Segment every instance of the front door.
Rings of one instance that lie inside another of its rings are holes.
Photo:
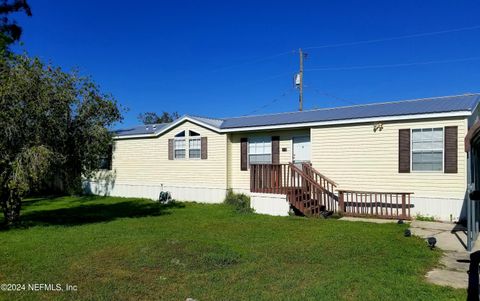
[[[300,136],[298,137],[293,137],[293,153],[292,155],[293,163],[310,162],[310,136]]]

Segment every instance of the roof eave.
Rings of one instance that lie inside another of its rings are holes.
[[[218,133],[243,132],[250,131],[286,129],[323,126],[334,125],[338,125],[355,124],[373,122],[397,121],[421,119],[448,118],[457,117],[467,117],[472,115],[472,111],[456,111],[454,112],[431,113],[421,114],[412,114],[406,115],[386,116],[365,118],[347,119],[327,121],[309,122],[270,125],[228,128],[217,128],[188,116],[185,116],[172,123],[168,126],[155,133],[149,134],[114,136],[114,140],[141,138],[148,138],[157,137],[171,129],[177,125],[185,121],[189,121],[209,129]]]
[[[472,111],[457,111],[455,112],[432,113],[422,114],[414,114],[404,115],[388,116],[364,118],[335,120],[329,121],[308,122],[285,124],[258,126],[227,128],[220,129],[221,131],[226,133],[231,132],[258,131],[259,130],[285,129],[294,128],[310,127],[334,125],[338,125],[353,124],[373,122],[396,121],[422,119],[447,118],[456,117],[467,117],[471,115]]]
[[[127,139],[142,138],[146,138],[157,137],[161,135],[163,133],[186,121],[188,121],[209,129],[216,132],[220,132],[220,129],[196,119],[191,117],[187,115],[184,116],[171,123],[167,126],[161,129],[157,132],[148,134],[144,134],[124,135],[118,135],[113,137],[114,140]]]

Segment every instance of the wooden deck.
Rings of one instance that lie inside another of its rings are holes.
[[[361,216],[394,219],[410,219],[410,197],[412,193],[404,192],[378,192],[343,190],[336,190],[337,183],[320,173],[309,164],[303,163],[301,169],[291,163],[288,164],[250,164],[250,188],[251,192],[278,194],[286,195],[290,204],[305,215],[319,215],[326,212],[333,212],[348,216]]]

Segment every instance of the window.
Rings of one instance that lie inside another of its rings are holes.
[[[111,144],[108,148],[107,153],[100,157],[100,169],[107,170],[111,170],[112,168],[112,154],[113,150]]]
[[[201,157],[201,138],[190,138],[189,141],[189,158],[198,159],[202,158]]]
[[[271,141],[271,137],[256,137],[250,139],[249,144],[249,164],[272,164]]]
[[[174,158],[177,159],[184,159],[186,154],[185,145],[185,131],[182,131],[175,135],[174,142],[173,140]]]
[[[174,140],[174,158],[177,159],[184,159],[185,157],[185,139],[178,139],[178,138]]]
[[[203,137],[198,133],[194,131],[190,130],[184,130],[179,132],[172,138],[168,140],[168,160],[181,159],[200,159],[204,160],[208,158],[207,143],[207,137]]]
[[[443,154],[444,150],[443,135],[443,128],[428,128],[424,129],[412,129],[412,171],[443,171]]]
[[[189,132],[189,136],[200,136],[200,134],[191,130]]]

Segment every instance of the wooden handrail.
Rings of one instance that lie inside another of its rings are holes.
[[[307,215],[319,215],[326,211],[340,212],[342,214],[348,216],[373,216],[383,218],[393,218],[410,219],[411,198],[412,192],[385,192],[361,191],[338,189],[338,197],[334,192],[334,182],[320,177],[310,166],[300,169],[292,163],[286,164],[250,164],[250,184],[251,192],[269,193],[286,195],[289,203],[303,213]]]
[[[339,208],[339,212],[348,216],[373,216],[381,218],[396,219],[410,219],[410,209],[413,207],[411,203],[411,195],[414,193],[402,192],[396,193],[386,192],[356,191],[352,190],[338,190]]]
[[[337,203],[336,196],[313,178],[300,169],[292,163],[289,163],[289,167],[291,171],[295,189],[291,193],[291,203],[302,211],[305,215],[319,215],[325,211],[330,211],[337,212]],[[301,184],[301,189],[297,189],[295,181]]]
[[[319,177],[323,179],[333,186],[336,187],[339,185],[334,181],[321,173],[313,167],[311,163],[304,163],[306,162],[302,163],[302,167],[303,167],[309,170],[313,173],[317,175]]]
[[[288,177],[289,173],[288,164],[250,164],[250,181],[251,191],[254,192],[272,193],[279,194],[286,194],[288,186]]]
[[[415,194],[412,192],[398,192],[384,191],[369,191],[353,190],[337,189],[337,192],[346,192],[361,193],[365,193],[370,194],[368,193],[389,194]]]
[[[293,163],[289,163],[290,168],[294,170],[300,175],[304,178],[304,180],[317,187],[320,189],[325,190],[321,185],[310,177],[303,171],[301,170],[296,166]]]
[[[335,194],[328,190],[303,171],[290,162],[289,164],[250,164],[250,186],[252,192],[285,194],[290,204],[305,214],[312,215],[318,215],[323,211],[337,211],[337,202]]]

